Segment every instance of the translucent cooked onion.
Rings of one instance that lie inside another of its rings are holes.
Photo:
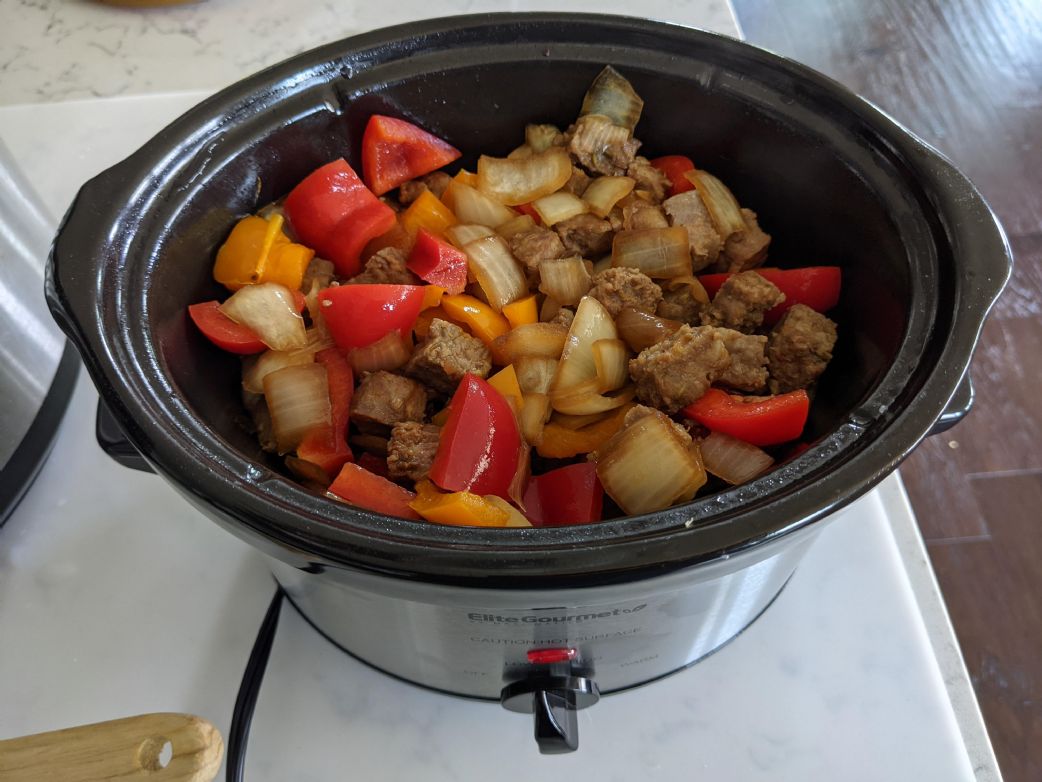
[[[448,227],[445,232],[446,238],[455,246],[460,249],[464,248],[466,244],[497,233],[487,225],[469,224],[458,224]]]
[[[479,190],[502,204],[511,205],[525,204],[555,192],[565,185],[572,176],[572,165],[570,156],[563,147],[551,146],[540,152],[533,152],[528,155],[511,158],[496,158],[482,155],[479,159],[477,169]]]
[[[442,200],[453,212],[460,223],[468,223],[496,228],[515,217],[517,212],[491,198],[477,189],[453,180],[443,193]]]
[[[694,185],[706,208],[721,238],[725,240],[734,233],[747,230],[737,200],[728,188],[716,177],[703,170],[693,170],[684,173],[685,177]]]
[[[497,235],[491,235],[468,243],[462,248],[468,258],[469,269],[474,275],[491,306],[498,311],[505,305],[522,297],[528,292],[526,278],[520,266],[514,258],[505,240]]]
[[[612,250],[612,267],[624,266],[638,269],[650,277],[660,279],[691,275],[691,258],[689,236],[683,225],[666,228],[627,230],[617,232],[614,236]]]
[[[267,350],[259,355],[243,362],[243,388],[251,393],[262,394],[264,376],[287,367],[309,364],[314,362],[314,354],[308,350],[280,351]]]
[[[689,275],[685,275],[668,280],[660,284],[663,289],[671,291],[686,287],[692,299],[703,304],[710,304],[710,298],[703,284],[695,276]]]
[[[534,151],[531,147],[526,144],[522,144],[514,149],[507,155],[507,159],[512,160],[529,158],[533,155]]]
[[[540,152],[554,145],[562,139],[562,133],[556,126],[548,124],[528,124],[525,129],[525,135],[526,145],[536,152]]]
[[[516,356],[512,363],[519,385],[524,394],[547,394],[558,363],[557,359],[546,356],[532,355]]]
[[[582,415],[571,415],[558,413],[554,413],[552,417],[553,423],[560,426],[574,431],[596,423],[613,414],[610,411],[606,413],[598,413]]]
[[[536,200],[532,204],[545,226],[552,226],[557,223],[587,212],[588,206],[585,201],[567,191],[559,191]]]
[[[582,200],[586,202],[591,212],[601,218],[606,218],[616,204],[630,193],[635,185],[635,180],[627,176],[602,176],[592,181],[582,195]]]
[[[621,388],[630,380],[628,369],[629,352],[626,344],[621,340],[598,340],[591,345],[600,392],[605,393]]]
[[[537,323],[521,325],[496,338],[490,346],[494,363],[503,366],[514,364],[517,372],[517,361],[529,357],[539,357],[554,360],[559,358],[565,345],[567,330],[559,324]]]
[[[588,292],[591,285],[590,275],[582,258],[577,256],[566,258],[542,260],[539,264],[540,285],[539,290],[562,305],[575,305]]]
[[[495,495],[485,495],[482,499],[503,511],[508,517],[504,527],[522,528],[527,527],[532,527],[531,523],[518,509],[502,498]]]
[[[606,412],[622,406],[631,401],[635,395],[635,387],[631,385],[605,395],[600,392],[600,379],[594,378],[578,385],[550,393],[551,405],[556,412],[572,415],[588,415]]]
[[[706,480],[705,471],[689,443],[677,433],[671,421],[659,411],[652,411],[619,431],[596,454],[597,474],[607,494],[629,515],[640,514],[664,509],[679,501],[690,499]]]
[[[352,349],[348,354],[349,363],[355,372],[366,372],[382,370],[389,371],[402,367],[410,358],[412,351],[411,338],[402,336],[400,332],[393,330],[375,342],[363,347]]]
[[[773,458],[763,450],[747,442],[719,432],[712,432],[700,445],[701,454],[706,471],[733,485],[744,483],[758,476],[773,464]]]
[[[529,214],[520,214],[497,228],[496,233],[508,240],[515,235],[531,229],[536,225],[535,221]]]
[[[542,442],[543,428],[549,417],[551,410],[549,397],[543,393],[525,394],[522,408],[519,417],[519,424],[522,435],[527,443],[531,446],[537,446]]]
[[[632,133],[641,115],[643,102],[628,80],[609,64],[597,76],[584,97],[580,115],[598,114],[608,117],[614,124],[622,126]]]
[[[304,365],[287,367],[266,375],[263,382],[264,393],[270,414],[279,453],[283,454],[295,449],[307,433],[319,426],[331,426],[331,411],[326,367],[319,362]]]
[[[586,296],[580,302],[573,320],[569,328],[560,363],[551,387],[552,391],[570,389],[590,380],[596,380],[597,374],[592,348],[593,343],[599,340],[613,340],[618,338],[618,333],[610,314],[597,299]]]
[[[518,505],[523,507],[523,499],[529,482],[531,478],[531,446],[523,440],[520,445],[515,473],[507,490],[508,498]]]
[[[304,321],[298,311],[292,292],[284,286],[276,283],[260,283],[242,287],[220,305],[220,310],[232,320],[251,329],[270,349],[284,351],[305,347],[307,340]]]
[[[662,318],[628,307],[622,309],[616,318],[616,323],[620,336],[633,351],[638,353],[647,348],[658,343],[678,330],[683,324],[678,321]]]

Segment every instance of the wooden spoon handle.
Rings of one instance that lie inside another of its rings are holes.
[[[223,753],[223,742],[220,732],[208,721],[192,715],[169,713],[154,713],[0,741],[0,778],[6,782],[42,782],[47,779],[65,782],[99,782],[113,779],[126,780],[147,779],[151,782],[212,782],[219,770]]]

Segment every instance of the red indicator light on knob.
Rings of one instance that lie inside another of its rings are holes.
[[[577,650],[573,648],[552,648],[548,649],[536,649],[527,651],[527,658],[530,663],[537,664],[547,664],[567,662],[575,658],[577,654]]]

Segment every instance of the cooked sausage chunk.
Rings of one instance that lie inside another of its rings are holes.
[[[465,374],[472,373],[482,378],[486,377],[491,369],[491,355],[484,343],[466,333],[459,326],[436,318],[432,321],[426,338],[416,349],[404,369],[405,374],[415,378],[443,394],[451,395]]]
[[[419,280],[407,267],[407,259],[402,251],[394,247],[386,247],[377,252],[367,260],[361,273],[348,280],[348,284],[390,284],[413,285],[418,284]]]
[[[419,178],[403,183],[399,190],[398,200],[403,205],[409,205],[425,191],[430,190],[432,194],[440,198],[451,181],[451,177],[447,173],[440,171],[436,171]]]
[[[683,225],[688,233],[692,259],[692,269],[697,272],[705,268],[717,260],[723,247],[723,243],[701,198],[696,191],[692,190],[666,199],[662,205],[672,226]]]
[[[575,254],[585,257],[594,257],[605,254],[611,250],[613,231],[611,224],[608,220],[598,218],[591,214],[580,214],[558,223],[554,227],[566,251],[570,254]]]
[[[637,397],[644,403],[673,413],[702,396],[714,381],[730,367],[731,359],[724,341],[716,329],[708,327],[693,327],[685,325],[672,335],[643,351],[629,362],[629,371],[636,384]]]
[[[561,258],[567,254],[559,236],[553,231],[540,226],[536,226],[513,235],[509,241],[510,250],[517,260],[521,262],[528,270],[535,271],[542,260]]]
[[[666,228],[670,225],[663,208],[639,197],[634,197],[622,203],[623,230],[636,230],[656,228]]]
[[[591,178],[579,168],[573,165],[572,176],[564,186],[563,189],[577,196],[581,197],[591,182]]]
[[[692,325],[700,325],[702,314],[709,305],[705,302],[700,301],[692,296],[690,290],[686,285],[673,290],[663,289],[663,294],[655,314],[660,317],[678,321]]]
[[[758,335],[747,335],[731,329],[719,328],[715,331],[723,340],[731,360],[730,366],[718,377],[717,382],[734,389],[754,393],[762,392],[768,383],[767,357],[766,353],[767,337]]]
[[[781,318],[769,335],[767,351],[770,375],[769,385],[771,392],[776,394],[807,387],[821,375],[831,357],[837,337],[836,324],[827,317],[802,304],[794,304]]]
[[[726,241],[724,247],[724,257],[719,260],[719,264],[726,267],[721,271],[734,272],[745,271],[762,265],[767,256],[767,251],[771,240],[771,236],[762,231],[758,224],[756,213],[748,209],[742,208],[741,212],[746,229],[731,235]]]
[[[441,430],[438,426],[413,422],[402,422],[394,425],[388,445],[387,463],[390,476],[398,478],[408,478],[417,482],[427,477],[437,452]]]
[[[647,158],[638,155],[627,169],[626,175],[635,180],[635,190],[644,191],[650,195],[655,203],[661,203],[670,189],[671,181],[663,172],[651,165]]]
[[[627,128],[615,125],[606,117],[599,115],[588,115],[580,118],[571,130],[568,147],[569,151],[588,172],[609,175],[623,175],[634,160],[640,142],[633,138]]]
[[[381,432],[399,422],[423,420],[427,402],[427,394],[423,386],[413,380],[384,371],[377,371],[365,375],[352,398],[350,410],[351,420],[365,431]]]
[[[611,267],[600,272],[593,276],[589,295],[600,301],[614,319],[624,307],[630,307],[653,315],[662,297],[662,290],[647,275],[636,269],[625,267]]]
[[[751,271],[737,274],[725,281],[718,291],[710,306],[702,315],[703,325],[722,326],[749,334],[759,328],[767,311],[784,301],[785,295],[773,284],[755,272]]]

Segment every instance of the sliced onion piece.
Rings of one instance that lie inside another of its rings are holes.
[[[711,432],[709,436],[700,443],[701,454],[706,470],[712,474],[733,485],[744,483],[758,476],[773,464],[773,458],[763,450],[747,442],[719,432]]]
[[[693,170],[684,173],[685,177],[693,184],[707,209],[720,236],[726,241],[732,234],[747,230],[738,202],[729,189],[716,177],[703,170]]]
[[[627,230],[617,232],[614,236],[612,250],[612,266],[623,266],[636,268],[652,278],[671,278],[691,274],[691,257],[688,232],[682,225],[668,228]]]
[[[532,151],[527,157],[497,158],[482,155],[479,159],[477,169],[479,190],[502,204],[511,205],[525,204],[555,192],[565,185],[572,176],[572,163],[568,152],[562,147],[554,146],[537,153]]]
[[[612,340],[599,340],[594,342],[591,347],[599,386],[599,391],[603,393],[622,388],[630,379],[628,369],[629,352],[626,343],[618,339]]]
[[[627,426],[615,435],[596,454],[598,476],[606,492],[628,515],[641,514],[664,509],[678,501],[689,500],[706,481],[705,471],[686,441],[676,432],[671,421],[659,411],[653,411]]]
[[[534,228],[536,224],[531,215],[525,214],[521,214],[500,226],[496,229],[496,233],[508,240],[515,235]]]
[[[590,275],[595,275],[611,267],[612,265],[612,259],[611,255],[606,255],[595,262]]]
[[[507,159],[510,160],[526,159],[530,157],[534,154],[534,150],[526,143],[519,146],[514,149],[507,155]],[[479,181],[479,187],[480,185],[480,179]]]
[[[574,431],[596,423],[613,414],[610,411],[606,413],[598,413],[582,415],[571,415],[558,413],[554,413],[552,417],[553,423],[563,427]]]
[[[509,499],[519,506],[523,507],[523,501],[531,476],[531,446],[522,439],[520,445],[515,473],[509,486],[507,492]]]
[[[522,297],[528,292],[526,278],[520,266],[514,258],[505,240],[496,234],[467,243],[462,249],[468,257],[469,266],[491,306],[498,311],[505,305]]]
[[[546,296],[543,301],[540,307],[539,320],[544,323],[553,320],[562,309],[562,305],[550,296]]]
[[[445,229],[445,237],[455,246],[460,249],[464,248],[466,244],[486,237],[495,235],[497,232],[485,225],[471,224],[456,224]]]
[[[592,380],[596,382],[597,374],[592,348],[593,343],[599,340],[613,340],[618,338],[617,330],[610,314],[597,299],[587,296],[581,300],[569,329],[558,369],[551,386],[551,392],[573,388],[584,382]]]
[[[690,296],[695,300],[703,304],[710,304],[710,298],[703,284],[699,281],[697,277],[690,275],[684,275],[668,280],[661,284],[662,288],[671,291],[676,290],[686,286]]]
[[[314,363],[314,353],[306,350],[284,351],[278,351],[268,350],[249,361],[243,361],[243,388],[252,393],[263,394],[263,380],[267,375],[287,367],[304,365]]]
[[[595,79],[584,97],[580,116],[598,114],[610,118],[614,124],[625,127],[632,133],[641,115],[643,102],[628,80],[608,64]]]
[[[544,425],[549,418],[551,410],[549,397],[541,392],[523,395],[523,404],[519,418],[519,424],[522,435],[527,443],[531,446],[538,446],[542,441]]]
[[[453,180],[443,193],[442,200],[452,211],[460,222],[488,226],[495,229],[515,217],[517,212],[491,198],[482,192],[459,181]]]
[[[605,395],[599,392],[600,381],[595,379],[551,395],[551,405],[555,411],[571,415],[588,415],[610,411],[629,403],[635,396],[635,387],[631,385]]]
[[[540,285],[538,289],[560,305],[575,305],[590,289],[591,279],[585,263],[581,257],[573,256],[568,258],[542,260],[539,264]]]
[[[355,372],[366,372],[382,370],[389,371],[402,367],[411,358],[412,348],[411,337],[404,336],[396,330],[390,332],[375,342],[363,347],[352,349],[348,354],[349,363]]]
[[[555,360],[560,357],[565,345],[567,330],[560,324],[536,323],[521,325],[496,338],[490,346],[494,363],[503,366],[514,364],[526,357],[538,357]]]
[[[331,425],[331,411],[326,367],[319,362],[305,365],[287,367],[266,375],[263,382],[264,393],[271,417],[274,432],[280,455],[294,450],[308,432],[318,427]]]
[[[563,140],[563,134],[556,126],[548,124],[528,124],[525,129],[525,135],[526,145],[536,152],[541,152],[552,146],[560,145]]]
[[[584,201],[568,191],[559,191],[535,200],[532,204],[545,226],[550,226],[586,212],[589,206]]]
[[[621,310],[616,318],[616,323],[620,336],[633,351],[637,353],[661,341],[677,331],[683,324],[678,321],[662,318],[628,307]]]
[[[524,528],[533,526],[523,514],[518,509],[502,498],[495,495],[485,495],[482,499],[503,511],[507,514],[507,521],[504,526],[507,528]]]
[[[557,359],[545,356],[531,355],[517,356],[512,363],[521,389],[524,394],[547,394],[558,363]]]
[[[591,212],[601,218],[606,218],[616,204],[630,193],[635,185],[635,180],[627,176],[602,176],[592,181],[582,195],[582,200],[586,202]]]
[[[220,310],[234,321],[250,328],[270,349],[284,351],[304,347],[307,343],[304,320],[298,311],[292,292],[284,286],[276,283],[260,283],[242,287],[220,305]]]

